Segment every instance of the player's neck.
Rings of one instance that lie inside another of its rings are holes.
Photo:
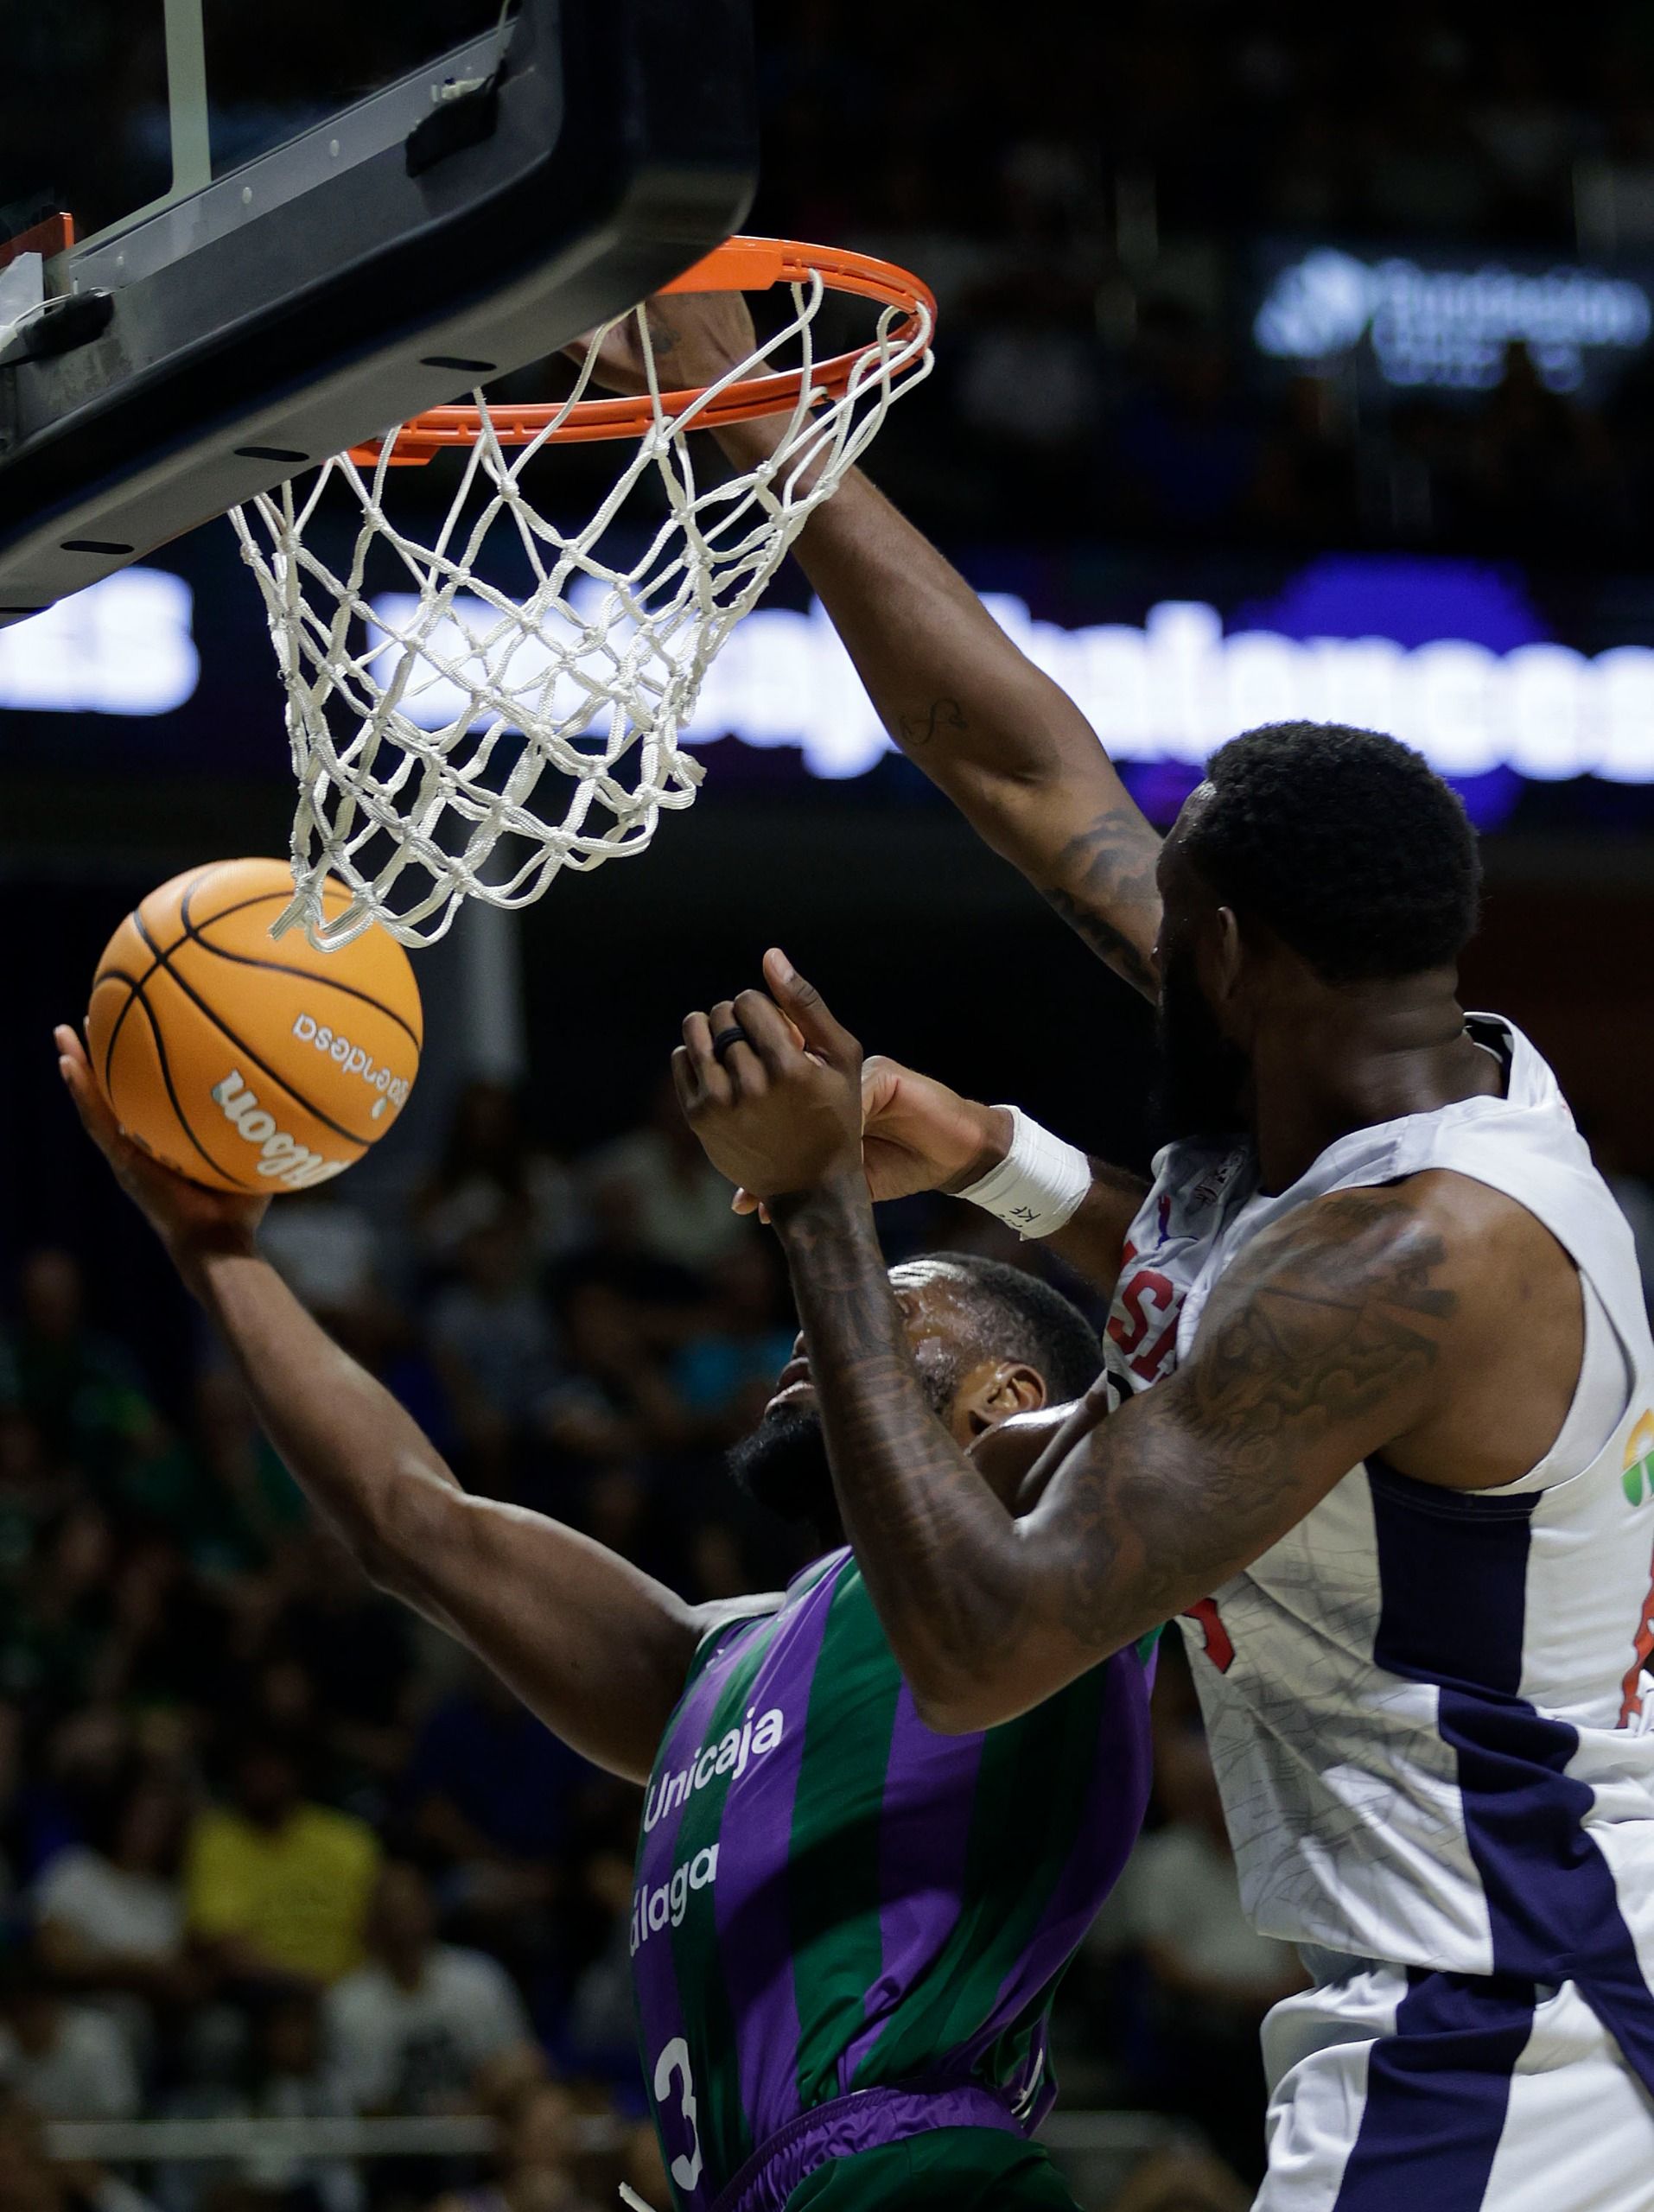
[[[1499,1090],[1502,1079],[1498,1061],[1467,1036],[1452,970],[1403,982],[1317,988],[1311,1002],[1283,1009],[1256,1038],[1251,1056],[1254,1128],[1264,1189],[1274,1193],[1289,1188],[1333,1141],[1356,1130]]]

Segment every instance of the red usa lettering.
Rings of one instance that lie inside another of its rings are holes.
[[[1167,1275],[1153,1268],[1141,1268],[1125,1275],[1117,1294],[1107,1327],[1107,1335],[1135,1375],[1143,1381],[1156,1380],[1174,1352],[1183,1298]]]

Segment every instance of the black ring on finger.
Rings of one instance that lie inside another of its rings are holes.
[[[712,1039],[711,1050],[715,1058],[722,1066],[728,1052],[737,1044],[744,1043],[750,1045],[751,1040],[744,1028],[736,1023],[721,1031]]]

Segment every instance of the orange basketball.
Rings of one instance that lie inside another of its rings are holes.
[[[239,860],[207,866],[177,876],[149,895],[117,930],[99,963],[91,1001],[87,1043],[96,1078],[121,1125],[156,1158],[208,1187],[267,1192],[309,1189],[347,1168],[394,1126],[418,1070],[423,1026],[418,989],[404,949],[377,925],[338,951],[317,951],[299,928],[272,940],[270,929],[294,896],[293,874],[285,861]],[[329,880],[323,897],[330,915],[348,903],[344,887]]]

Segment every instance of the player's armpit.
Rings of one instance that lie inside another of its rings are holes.
[[[1396,1187],[1340,1193],[1304,1207],[1259,1239],[1222,1279],[1180,1370],[1101,1424],[1059,1467],[1037,1509],[1011,1530],[1016,1560],[960,1558],[954,1586],[980,1584],[976,1637],[960,1640],[946,1669],[933,1668],[923,1702],[932,1725],[963,1730],[996,1725],[1035,1705],[1091,1665],[1196,1603],[1281,1539],[1357,1465],[1426,1421],[1443,1392],[1464,1300],[1466,1262],[1455,1261],[1428,1197]]]

